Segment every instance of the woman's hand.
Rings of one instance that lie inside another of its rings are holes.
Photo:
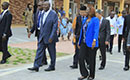
[[[96,45],[96,41],[93,41],[92,46],[92,48],[93,50]]]

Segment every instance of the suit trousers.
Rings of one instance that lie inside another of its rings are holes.
[[[35,60],[34,63],[34,67],[35,67],[39,68],[40,66],[41,64],[42,66],[42,61],[44,55],[45,57],[45,53],[46,47],[48,49],[51,60],[51,62],[49,63],[51,63],[49,67],[54,68],[55,68],[56,56],[56,43],[45,44],[43,38],[42,41],[38,42],[38,48],[36,54]]]
[[[118,38],[118,52],[120,52],[121,48],[122,36],[123,35],[119,35]]]
[[[101,64],[101,66],[105,67],[106,63],[106,46],[104,42],[102,46],[101,44],[103,43],[99,43],[100,46],[99,47],[101,54],[102,59]]]
[[[73,57],[73,64],[74,66],[78,66],[78,62],[79,54],[78,42],[79,38],[77,38],[76,41],[76,46],[75,53]]]
[[[43,54],[42,64],[43,64],[47,63],[46,50],[44,51],[46,52],[43,52],[44,56]],[[39,41],[39,38],[40,30],[37,30],[37,41]]]
[[[96,53],[97,49],[96,48],[92,49],[88,47],[87,47],[86,43],[81,43],[81,45],[79,53],[79,60],[80,72],[82,76],[88,76],[93,78],[94,80],[95,76],[95,72],[96,60]],[[89,73],[86,65],[86,60],[87,61],[88,64],[89,62],[89,65],[90,73]],[[89,59],[87,60],[85,59]]]
[[[112,52],[113,46],[114,35],[111,35],[110,38],[110,52]]]
[[[129,67],[129,65],[130,53],[127,49],[126,51],[125,58],[125,67]]]
[[[1,40],[0,39],[1,42],[0,43],[2,47],[1,46],[3,55],[2,60],[6,60],[7,57],[11,55],[8,51],[8,42],[9,38],[7,36],[6,40],[2,40],[2,37],[0,38]]]

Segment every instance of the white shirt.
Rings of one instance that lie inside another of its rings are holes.
[[[8,10],[9,9],[7,9],[3,11],[2,16],[3,18],[4,15]]]
[[[121,17],[117,18],[117,24],[118,30],[118,34],[122,35],[124,23],[124,17],[120,16]],[[121,26],[121,27],[118,26],[122,25]]]
[[[111,19],[109,15],[109,17],[105,18],[110,21],[110,23],[111,35],[117,34],[116,21],[116,19],[115,18]]]
[[[47,17],[51,10],[49,9],[48,11],[44,13],[43,18],[43,25],[45,22]]]

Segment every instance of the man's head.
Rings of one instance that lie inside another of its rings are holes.
[[[128,14],[127,13],[124,9],[122,12],[122,16],[124,17]]]
[[[87,15],[86,8],[87,10],[86,6],[82,6],[80,9],[80,15],[82,16],[86,16]]]
[[[7,2],[3,2],[2,7],[3,10],[5,10],[9,8],[9,3]]]
[[[96,18],[97,16],[100,20],[102,16],[102,10],[98,9],[97,11],[96,9]]]
[[[45,11],[46,13],[50,8],[50,2],[49,1],[45,1],[43,4],[43,8]]]
[[[38,10],[42,11],[43,9],[43,1],[39,1],[38,4]]]
[[[110,18],[113,19],[115,15],[115,12],[113,10],[110,14]]]

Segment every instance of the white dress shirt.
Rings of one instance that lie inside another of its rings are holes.
[[[124,21],[124,17],[120,16],[117,20],[118,33],[120,35],[122,35],[123,31]],[[121,27],[118,26],[122,25],[121,26]]]
[[[44,24],[48,15],[49,14],[51,10],[50,9],[46,12],[44,12],[43,19],[43,23],[41,24]]]
[[[115,18],[111,19],[109,15],[109,17],[105,18],[110,21],[110,23],[111,35],[117,34],[116,21],[116,19]]]

